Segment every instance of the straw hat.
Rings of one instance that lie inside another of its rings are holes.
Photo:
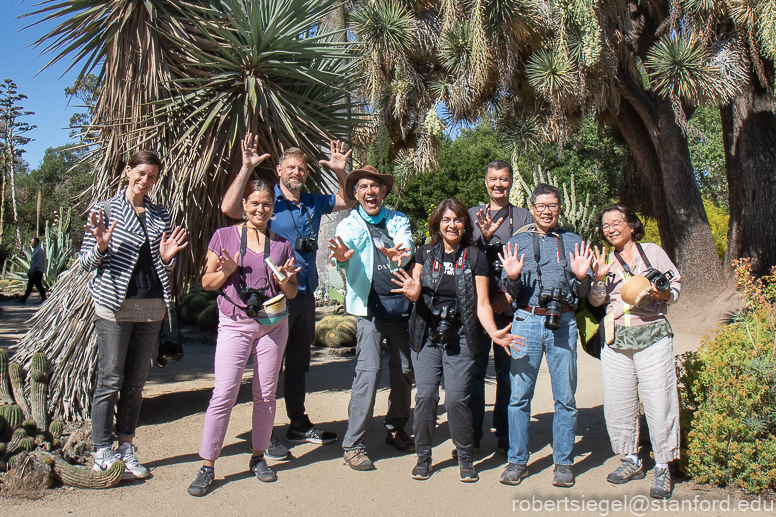
[[[625,282],[622,289],[621,296],[624,302],[632,306],[641,307],[645,305],[649,300],[647,294],[651,288],[651,283],[646,277],[639,275],[629,277]]]

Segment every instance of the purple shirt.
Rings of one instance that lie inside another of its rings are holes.
[[[265,300],[272,298],[281,292],[278,283],[271,271],[265,266],[263,248],[261,253],[256,253],[248,248],[244,258],[238,259],[238,265],[241,261],[245,278],[245,286],[250,287],[266,287]],[[208,249],[220,257],[223,248],[233,257],[240,251],[241,235],[242,228],[237,225],[218,229],[214,234],[209,244]],[[279,235],[275,234],[270,243],[270,256],[277,266],[282,266],[288,260],[294,257],[294,251],[290,242]],[[234,302],[243,307],[244,303],[240,296],[240,268],[238,267],[222,286],[222,291]],[[230,317],[237,316],[244,318],[248,317],[243,310],[226,300],[223,296],[218,296],[217,303],[220,312]]]

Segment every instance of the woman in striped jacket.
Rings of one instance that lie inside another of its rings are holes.
[[[170,303],[170,273],[174,267],[174,256],[186,246],[186,231],[178,227],[171,232],[168,212],[165,208],[151,203],[147,196],[158,180],[163,166],[159,157],[152,151],[138,151],[131,158],[125,170],[128,181],[127,188],[116,196],[93,206],[89,214],[78,262],[86,271],[97,271],[88,283],[95,305],[95,326],[97,334],[98,356],[97,380],[92,405],[92,437],[94,445],[94,470],[106,470],[118,459],[126,464],[125,479],[146,478],[150,472],[138,462],[133,440],[142,402],[142,393],[163,320]],[[115,451],[113,433],[114,417],[119,448]]]

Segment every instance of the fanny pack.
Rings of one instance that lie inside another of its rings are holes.
[[[410,316],[411,308],[411,302],[405,298],[403,294],[395,295],[379,295],[371,291],[367,301],[367,307],[369,314],[375,318],[392,320]]]
[[[283,320],[288,314],[285,295],[281,293],[266,301],[262,309],[254,319],[260,324],[266,326],[271,326]]]

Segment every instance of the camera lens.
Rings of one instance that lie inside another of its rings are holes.
[[[545,327],[551,330],[557,330],[560,326],[561,306],[558,302],[553,300],[547,303],[545,317]]]
[[[654,283],[656,289],[660,291],[666,291],[670,288],[670,284],[667,278],[663,275],[662,275],[658,277],[657,277]]]

